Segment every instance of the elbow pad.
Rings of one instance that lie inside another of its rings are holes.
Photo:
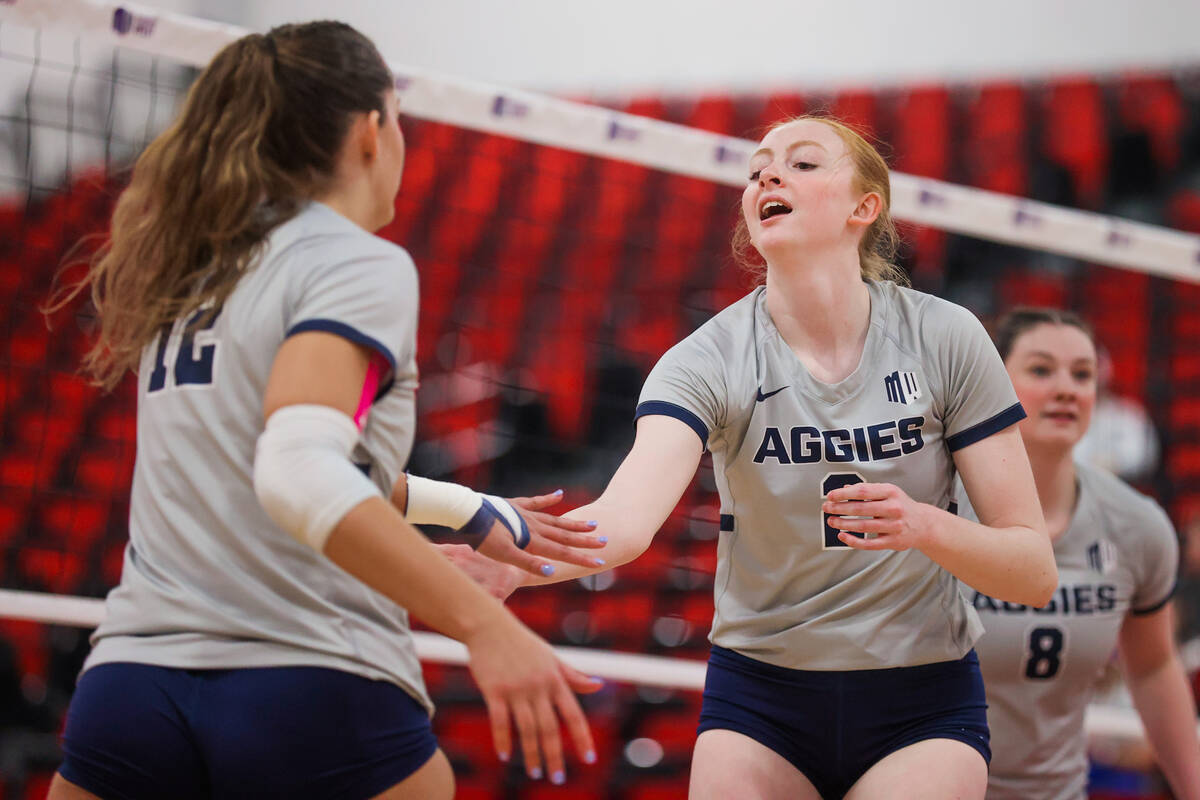
[[[348,415],[328,406],[301,404],[281,407],[272,414],[257,442],[253,476],[256,495],[271,519],[294,538],[321,552],[333,530],[348,512],[368,498],[381,495],[376,486],[348,458],[359,437],[358,429]]]

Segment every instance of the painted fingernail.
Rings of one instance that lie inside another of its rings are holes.
[[[563,494],[563,489],[559,489],[555,490],[552,494],[559,495]]]
[[[597,538],[597,541],[602,544],[607,544],[608,542],[608,537],[606,536],[601,536]]]
[[[542,769],[535,766],[529,770],[529,775],[531,779],[536,780],[540,780],[543,775]]]
[[[604,566],[606,562],[602,559],[596,558],[598,559],[594,559],[594,564],[597,566]]]
[[[598,526],[599,522],[595,520],[592,520],[588,521],[588,525],[589,525],[594,528]]]
[[[592,764],[596,763],[597,757],[595,751],[589,750],[584,754],[583,758],[584,762],[588,764]]]
[[[552,784],[559,785],[563,785],[565,782],[565,773],[561,770],[554,772],[551,776],[550,780]]]
[[[600,677],[596,676],[590,676],[590,680],[594,683],[602,684],[604,683],[604,679]]]
[[[510,758],[510,754],[506,752],[498,752],[498,757],[501,762],[508,762]]]
[[[555,567],[550,564],[544,564],[540,567],[540,571],[543,576],[548,577],[552,576],[555,572]]]

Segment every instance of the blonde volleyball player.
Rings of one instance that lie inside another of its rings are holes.
[[[1070,312],[1033,308],[1013,310],[998,323],[995,341],[1028,417],[1019,424],[1054,547],[1060,583],[1050,602],[1040,609],[1001,601],[982,591],[967,590],[987,631],[977,646],[986,685],[993,754],[987,800],[1084,800],[1088,770],[1084,713],[1114,649],[1119,652],[1122,672],[1159,763],[1177,799],[1200,800],[1200,744],[1197,740],[1195,704],[1174,644],[1169,603],[1176,577],[1178,546],[1172,525],[1159,505],[1102,470],[1073,461],[1072,450],[1087,430],[1096,397],[1097,356],[1091,333],[1082,320]]]
[[[959,592],[960,579],[1012,602],[1042,605],[1057,585],[1055,568],[1030,469],[1015,423],[1023,414],[1003,365],[980,323],[965,309],[897,285],[889,260],[894,248],[888,168],[877,152],[852,130],[832,120],[803,118],[771,128],[752,157],[742,205],[746,237],[766,262],[765,284],[720,313],[663,356],[647,380],[638,405],[636,442],[600,499],[574,513],[599,522],[611,541],[602,553],[611,564],[627,563],[645,550],[689,483],[705,447],[711,451],[722,504],[711,655],[691,776],[691,798],[887,799],[983,798],[987,780],[988,737],[983,686],[972,645],[982,631],[977,615]],[[961,474],[983,524],[954,514],[955,473]],[[583,568],[563,567],[555,580],[583,574]],[[515,584],[523,578],[514,571],[495,567]]]
[[[409,631],[408,612],[468,645],[471,669],[486,701],[499,754],[509,756],[515,723],[529,773],[564,780],[561,721],[584,760],[592,759],[590,732],[572,691],[592,691],[594,682],[557,661],[549,647],[433,548],[401,515],[391,500],[422,521],[459,525],[491,554],[536,571],[549,571],[546,555],[596,565],[589,524],[563,522],[461,489],[401,476],[413,438],[418,275],[405,251],[370,234],[391,220],[405,155],[392,76],[371,42],[346,24],[319,21],[245,37],[223,49],[194,83],[179,119],[143,153],[113,215],[111,241],[88,275],[102,330],[86,364],[101,383],[111,386],[131,367],[138,373],[138,436],[128,544],[120,585],[112,592],[67,716],[62,764],[50,798],[450,798],[454,777],[430,730],[430,705]]]

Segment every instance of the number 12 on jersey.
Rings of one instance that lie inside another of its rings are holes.
[[[854,472],[844,472],[842,473],[831,473],[825,476],[821,484],[821,491],[822,499],[827,498],[829,493],[837,489],[856,484],[866,482],[862,475]],[[822,512],[823,532],[823,549],[843,549],[850,550],[850,547],[838,539],[839,530],[832,527],[829,523],[830,514]],[[850,533],[863,539],[865,535],[851,532]]]
[[[209,310],[201,309],[193,314],[182,327],[172,362],[173,368],[174,386],[195,385],[208,385],[212,383],[217,346],[216,342],[203,343],[197,349],[195,340],[211,339],[211,330],[220,314],[219,308],[201,328],[193,328]],[[177,321],[173,326],[164,326],[158,337],[155,352],[155,363],[148,382],[147,393],[153,393],[166,388],[168,372],[167,353],[169,346],[181,324]]]

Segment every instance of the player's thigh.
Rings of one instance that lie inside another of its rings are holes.
[[[98,796],[87,791],[63,778],[61,774],[56,773],[53,778],[47,794],[47,800],[103,800]]]
[[[439,748],[431,758],[424,765],[402,782],[378,795],[372,800],[450,800],[454,797],[455,783],[452,768],[443,751]]]
[[[743,734],[724,729],[710,729],[700,733],[694,748],[689,787],[689,800],[723,800],[734,797],[751,800],[822,800],[810,781],[785,758],[763,744]]]
[[[931,738],[916,742],[891,753],[875,764],[857,780],[846,795],[844,800],[983,800],[987,785],[987,764],[980,752],[964,742],[952,739]]]

